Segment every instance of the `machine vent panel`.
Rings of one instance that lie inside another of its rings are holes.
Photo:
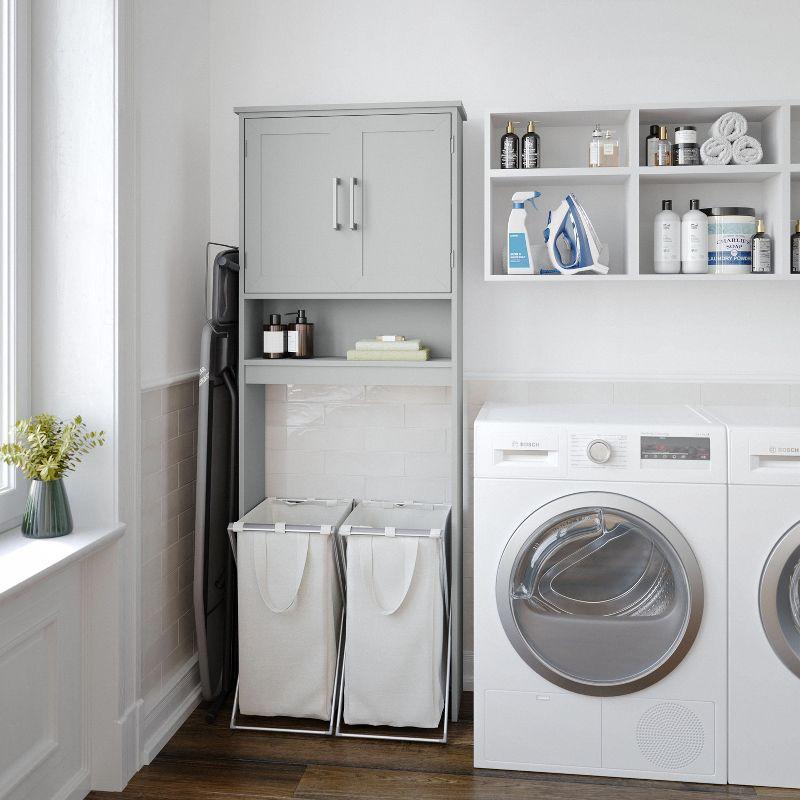
[[[653,766],[667,770],[683,769],[693,763],[701,754],[705,745],[705,734],[702,720],[695,712],[683,705],[672,702],[664,702],[652,706],[643,713],[638,722],[636,729],[636,742],[641,753]]]

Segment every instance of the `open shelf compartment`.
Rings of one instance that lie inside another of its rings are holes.
[[[710,135],[710,126],[722,115],[731,111],[740,112],[748,122],[747,134],[753,136],[761,142],[764,153],[762,165],[778,165],[789,159],[783,129],[785,109],[780,105],[754,105],[756,104],[706,106],[694,105],[679,107],[642,107],[639,111],[639,119],[637,149],[639,166],[646,166],[646,148],[645,141],[651,125],[667,125],[670,142],[674,141],[674,130],[677,125],[694,125],[697,130],[697,142],[699,147]]]
[[[527,129],[528,120],[536,122],[536,131],[540,137],[540,165],[541,169],[588,168],[589,146],[595,123],[603,130],[612,129],[620,142],[620,166],[630,166],[630,142],[632,111],[629,107],[597,110],[551,111],[506,111],[490,112],[488,119],[487,142],[487,168],[500,169],[500,143],[508,121],[516,122],[515,131],[521,140]],[[514,170],[502,170],[509,173]]]

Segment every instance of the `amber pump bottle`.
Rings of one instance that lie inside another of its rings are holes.
[[[267,359],[272,359],[285,358],[287,355],[287,339],[286,326],[281,323],[281,315],[277,314],[270,314],[269,323],[263,325],[263,357]]]
[[[289,348],[290,356],[300,359],[308,359],[314,357],[313,343],[313,334],[314,324],[308,322],[305,310],[301,309],[296,312],[297,316],[296,322],[289,327],[295,329],[289,333]]]

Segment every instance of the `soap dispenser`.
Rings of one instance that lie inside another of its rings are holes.
[[[294,343],[295,349],[292,354],[294,358],[303,359],[309,359],[314,357],[313,342],[313,323],[309,323],[304,308],[297,311],[297,319],[294,325]]]

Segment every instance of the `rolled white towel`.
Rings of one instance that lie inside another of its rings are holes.
[[[747,133],[748,125],[744,116],[738,112],[727,112],[718,118],[712,125],[709,132],[712,138],[722,138],[732,142],[743,136]]]
[[[740,165],[752,165],[759,164],[763,158],[763,150],[759,141],[751,136],[742,136],[733,143],[732,148],[732,158],[734,163]]]
[[[733,156],[733,145],[724,138],[713,137],[706,140],[702,145],[700,149],[700,154],[701,160],[704,165],[729,165]]]

